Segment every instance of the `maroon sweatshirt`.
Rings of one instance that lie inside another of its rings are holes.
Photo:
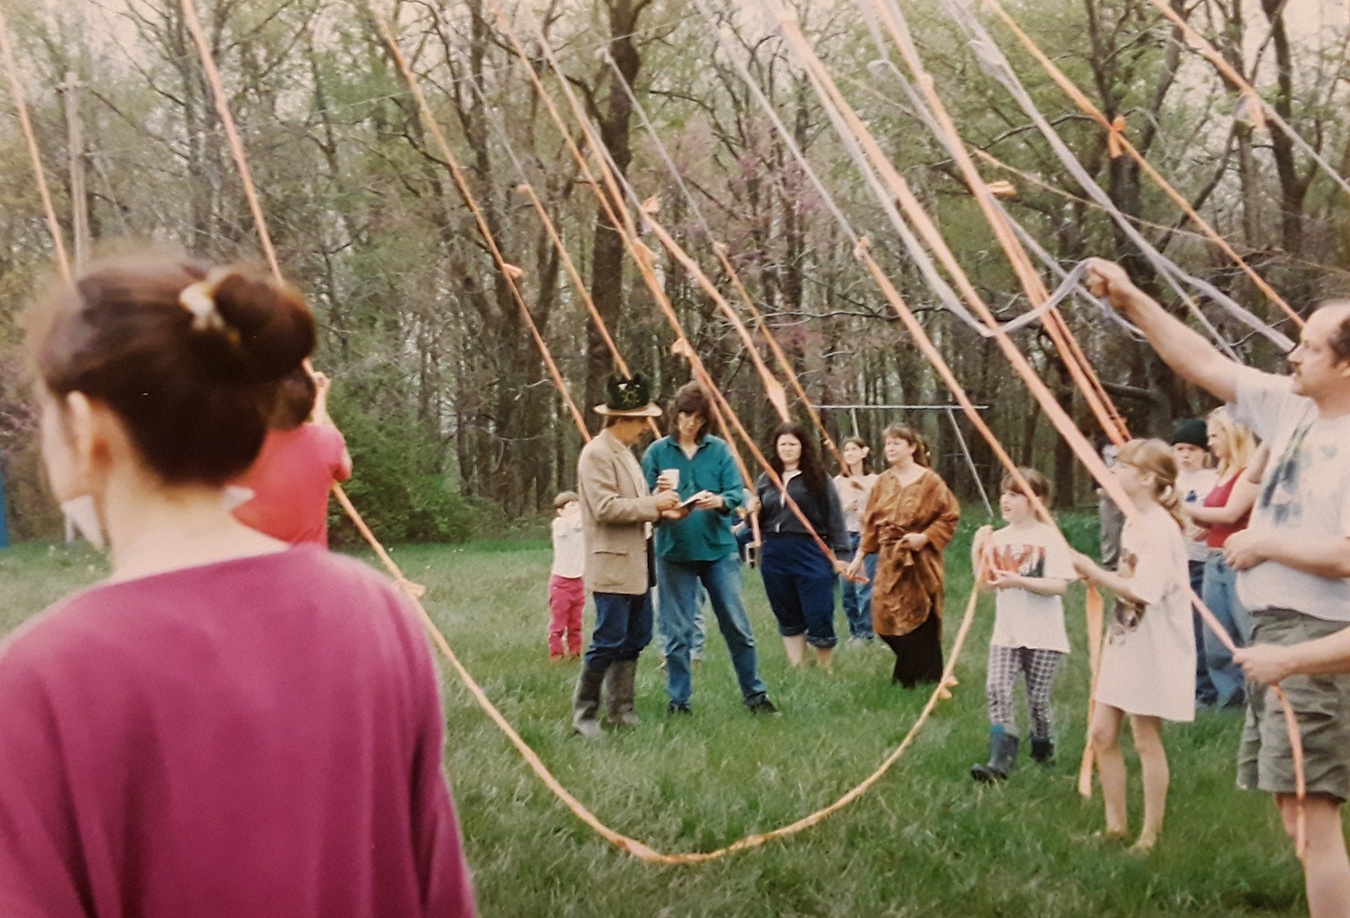
[[[428,644],[414,613],[384,580],[357,562],[310,547],[92,587],[47,609],[0,644],[0,914],[8,918],[126,918],[472,916],[473,899],[452,803],[442,771],[443,721],[437,677]]]

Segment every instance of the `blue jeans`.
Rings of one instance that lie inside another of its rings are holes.
[[[817,648],[828,649],[836,646],[837,640],[833,624],[835,573],[834,566],[814,540],[806,536],[784,536],[765,539],[761,551],[761,576],[770,607],[778,622],[780,635],[790,637],[805,634],[807,643]]]
[[[708,600],[708,593],[700,581],[697,591],[696,606],[697,610],[694,617],[694,626],[690,643],[691,659],[695,661],[702,660],[705,652],[707,632],[705,610]],[[656,638],[660,654],[663,659],[669,656],[670,635],[667,617],[662,610],[663,600],[659,587],[655,607],[656,629]]]
[[[671,702],[678,705],[688,705],[692,692],[690,657],[700,585],[706,589],[710,604],[728,648],[745,703],[751,705],[765,698],[767,687],[758,674],[757,653],[751,625],[742,602],[742,576],[737,552],[732,552],[715,561],[677,562],[657,557],[657,579],[663,623],[667,634],[667,671],[668,693]]]
[[[1239,600],[1236,590],[1236,572],[1227,565],[1220,549],[1211,549],[1205,565],[1202,597],[1205,604],[1223,625],[1229,636],[1239,648],[1250,645],[1253,625],[1250,614]],[[1206,627],[1203,646],[1210,675],[1218,696],[1217,702],[1220,706],[1231,707],[1241,704],[1245,698],[1245,679],[1241,668],[1233,663],[1231,651]]]
[[[871,599],[873,583],[875,579],[877,566],[877,553],[871,553],[864,556],[864,570],[868,579],[867,583],[859,584],[840,575],[839,579],[842,604],[851,637],[869,640],[873,639]],[[861,540],[860,532],[850,532],[850,553],[842,559],[850,562],[856,553]]]
[[[1206,660],[1205,639],[1206,627],[1197,609],[1192,605],[1192,616],[1196,650],[1196,687],[1195,698],[1197,705],[1211,705],[1216,703],[1217,693],[1215,684],[1211,678]],[[1188,566],[1190,585],[1195,594],[1202,597],[1205,562],[1190,560]]]
[[[641,650],[651,642],[653,622],[650,590],[639,594],[629,594],[594,592],[592,596],[596,612],[596,621],[590,647],[585,654],[585,666],[603,671],[616,662],[638,659]]]

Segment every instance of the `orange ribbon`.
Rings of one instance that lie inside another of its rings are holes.
[[[1128,155],[1161,190],[1180,207],[1187,216],[1252,282],[1270,301],[1274,303],[1301,329],[1305,321],[1292,308],[1232,247],[1158,171],[1143,156],[1123,134],[1124,121],[1119,115],[1114,122],[1108,122],[1105,116],[1020,27],[996,0],[986,0],[987,3],[1052,79],[1083,111],[1108,130],[1108,150],[1114,142],[1122,153]],[[1190,28],[1159,0],[1150,0],[1186,30]],[[1252,107],[1259,111],[1261,106],[1255,103]]]
[[[1126,122],[1123,115],[1117,115],[1107,128],[1107,141],[1109,158],[1117,159],[1124,154],[1125,150],[1124,132],[1126,128]]]

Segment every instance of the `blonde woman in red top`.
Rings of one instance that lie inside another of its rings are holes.
[[[1265,461],[1265,449],[1257,448],[1251,430],[1234,420],[1225,408],[1212,411],[1207,420],[1208,445],[1217,462],[1218,482],[1199,506],[1189,505],[1183,508],[1195,523],[1208,528],[1207,543],[1208,549],[1201,592],[1204,603],[1224,625],[1229,636],[1240,648],[1249,645],[1252,634],[1252,619],[1239,599],[1236,588],[1236,572],[1225,562],[1223,549],[1229,536],[1246,528],[1250,511],[1255,501]],[[1245,705],[1245,680],[1240,667],[1233,661],[1231,652],[1207,626],[1203,632],[1206,664],[1217,694],[1216,705],[1224,709],[1242,709]]]

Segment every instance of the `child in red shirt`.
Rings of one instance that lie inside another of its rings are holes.
[[[278,398],[269,420],[269,430],[256,461],[233,486],[251,491],[252,497],[233,510],[236,518],[247,526],[291,544],[314,544],[327,548],[327,501],[333,484],[349,479],[353,464],[341,434],[328,417],[326,405],[330,384],[326,377],[301,366],[282,380]],[[315,423],[307,422],[312,413]]]

